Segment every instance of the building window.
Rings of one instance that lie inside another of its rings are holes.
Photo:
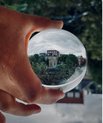
[[[80,93],[79,92],[75,92],[75,98],[80,98]]]
[[[67,97],[73,98],[73,92],[68,92],[67,95]]]

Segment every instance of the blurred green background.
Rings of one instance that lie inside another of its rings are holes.
[[[103,90],[102,89],[102,1],[100,0],[0,0],[0,5],[5,6],[8,8],[21,12],[30,14],[34,15],[38,15],[48,17],[55,20],[63,20],[64,24],[64,25],[63,29],[67,30],[73,33],[74,34],[81,40],[85,47],[87,51],[88,62],[88,66],[90,70],[91,76],[92,74],[92,79],[96,86],[99,91]]]

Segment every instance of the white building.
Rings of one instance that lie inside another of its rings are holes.
[[[47,50],[47,54],[49,62],[49,67],[51,67],[52,68],[57,66],[58,58],[60,55],[59,51],[55,50]]]

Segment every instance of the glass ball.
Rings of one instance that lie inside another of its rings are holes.
[[[48,87],[46,88],[60,89],[64,91],[65,92],[69,91],[78,85],[84,77],[86,72],[87,62],[86,51],[83,45],[77,37],[73,34],[69,32],[62,29],[47,29],[40,32],[31,38],[28,45],[28,49],[27,51],[31,65],[35,73],[37,74],[41,81],[43,86]]]

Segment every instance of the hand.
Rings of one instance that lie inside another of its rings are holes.
[[[40,79],[37,76],[33,71],[28,58],[27,53],[27,48],[29,39],[32,34],[33,33],[48,28],[62,28],[63,24],[63,22],[59,21],[54,21],[47,18],[36,16],[28,15],[20,13],[7,9],[3,7],[0,7],[0,58],[0,109],[3,111],[17,115],[28,115],[34,113],[40,112],[40,108],[38,105],[34,104],[29,104],[30,103],[40,103],[49,104],[54,102],[61,98],[63,96],[64,96],[63,92],[62,92],[58,90],[53,90],[42,87]],[[28,103],[28,105],[25,105],[16,101],[15,98],[17,98]],[[3,123],[4,119],[3,115],[0,112],[0,120]]]

